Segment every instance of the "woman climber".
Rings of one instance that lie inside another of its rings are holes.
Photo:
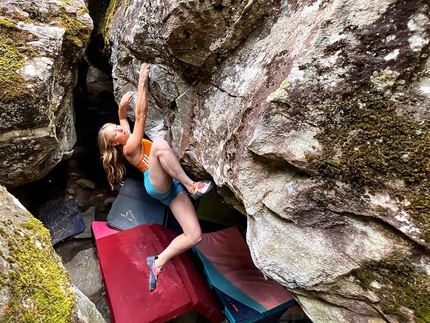
[[[135,112],[135,123],[132,133],[128,122],[126,107],[132,102],[133,92],[127,92],[120,101],[118,112],[120,125],[110,123],[104,124],[98,132],[98,142],[103,166],[107,174],[107,178],[112,188],[115,182],[122,183],[122,178],[126,172],[122,157],[124,157],[143,174],[145,188],[150,196],[169,206],[172,212],[184,232],[176,237],[160,254],[147,257],[146,262],[149,268],[149,291],[155,290],[158,278],[164,265],[171,259],[201,242],[202,233],[195,209],[189,197],[197,199],[213,190],[215,186],[213,182],[205,180],[195,182],[188,177],[167,142],[162,139],[156,139],[152,143],[143,139],[148,109],[147,94],[147,87],[149,79],[150,64],[142,63],[140,71],[138,85],[138,91]]]

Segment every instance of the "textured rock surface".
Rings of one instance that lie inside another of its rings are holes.
[[[0,233],[0,244],[2,248],[2,253],[0,257],[0,264],[2,272],[0,294],[0,300],[3,305],[0,309],[0,320],[6,322],[34,322],[39,321],[56,323],[79,322],[96,323],[105,321],[92,302],[76,288],[72,285],[70,277],[52,246],[49,231],[22,206],[20,202],[7,192],[4,187],[0,187]]]
[[[117,2],[111,8],[112,25],[109,31],[115,90],[118,102],[123,93],[135,87],[139,62],[153,62],[150,85],[150,137],[167,136],[189,170],[200,176],[212,176],[219,187],[227,188],[243,205],[248,218],[247,240],[256,264],[268,276],[291,289],[313,322],[428,322],[430,315],[429,247],[430,229],[428,217],[429,171],[428,125],[430,64],[429,59],[430,26],[428,1],[404,1],[382,0],[367,2],[340,0],[339,1],[223,2],[199,1]]]
[[[69,273],[74,286],[79,289],[82,293],[88,297],[95,295],[102,292],[103,288],[103,283],[98,260],[94,250],[91,248],[89,249],[83,250],[77,253],[75,257],[64,265],[66,269]]]
[[[269,277],[278,281],[292,291],[313,322],[430,322],[430,223],[428,219],[430,194],[429,174],[430,22],[428,0],[379,0],[368,2],[346,0],[322,1],[250,1],[246,2],[200,1],[129,1],[113,0],[100,28],[105,34],[111,61],[114,93],[118,102],[125,91],[134,90],[141,61],[153,62],[150,78],[150,111],[146,134],[151,138],[168,137],[186,169],[195,177],[212,177],[227,201],[242,209],[248,220],[247,239],[255,264]],[[3,122],[0,128],[1,182],[12,186],[40,178],[71,150],[75,141],[71,111],[76,59],[83,51],[91,29],[89,18],[81,2],[21,2],[3,1],[0,21],[2,62],[0,112]]]
[[[0,171],[0,184],[8,186],[16,186],[40,179],[48,173],[57,163],[71,155],[76,139],[73,110],[74,106],[73,90],[76,83],[77,73],[77,63],[89,40],[92,28],[92,22],[83,0],[61,1],[11,1],[7,0],[0,3],[0,86],[2,90],[0,101],[0,113],[2,121],[0,125],[0,153],[2,157]]]

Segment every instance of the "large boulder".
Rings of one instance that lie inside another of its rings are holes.
[[[229,199],[234,195],[243,206],[248,220],[247,240],[255,263],[265,275],[279,282],[292,291],[313,322],[428,322],[430,315],[430,283],[429,160],[430,62],[429,58],[430,22],[428,1],[379,0],[366,2],[348,0],[330,1],[231,2],[215,1],[140,1],[114,1],[109,14],[111,21],[106,38],[110,45],[116,98],[118,102],[126,91],[135,89],[139,65],[143,61],[151,61],[149,135],[169,138],[182,163],[192,175],[212,177]]]
[[[83,0],[59,1],[18,1],[6,0],[0,2],[0,86],[2,93],[0,100],[0,113],[2,121],[0,125],[0,154],[2,158],[0,166],[0,184],[8,186],[17,186],[43,178],[50,170],[62,160],[71,156],[76,139],[74,120],[74,101],[73,92],[77,78],[77,64],[87,45],[92,29],[92,22]]]
[[[22,205],[18,200],[8,193],[4,187],[0,185],[0,243],[2,250],[0,257],[1,278],[0,291],[0,300],[2,305],[0,309],[0,322],[16,322],[89,323],[106,323],[105,319],[97,310],[94,304],[71,283],[70,276],[63,265],[61,259],[52,247],[50,234],[40,221],[33,217]]]

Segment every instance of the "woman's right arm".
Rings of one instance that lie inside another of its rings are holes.
[[[143,123],[143,127],[144,127],[147,115],[148,110],[147,95],[147,87],[149,78],[150,64],[148,63],[143,63],[140,70],[138,86],[138,93],[136,107],[135,112],[135,116],[136,120],[142,119]]]

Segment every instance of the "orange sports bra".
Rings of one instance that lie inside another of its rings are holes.
[[[142,156],[138,164],[134,165],[137,168],[143,173],[149,168],[149,157],[150,151],[152,144],[152,142],[146,139],[142,139],[142,145],[143,151]]]

